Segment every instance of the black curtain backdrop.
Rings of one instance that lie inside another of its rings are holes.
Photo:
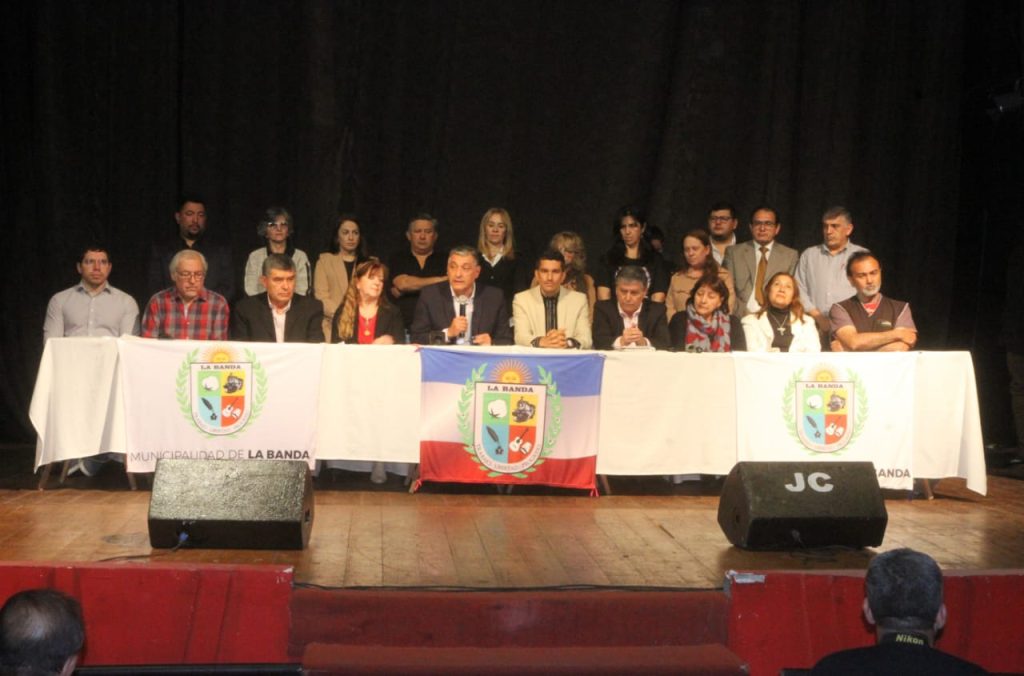
[[[232,2],[35,0],[3,3],[5,34],[0,102],[5,233],[18,246],[9,254],[0,333],[3,439],[31,440],[27,412],[42,347],[41,329],[48,297],[77,281],[74,266],[81,245],[93,239],[110,245],[114,264],[111,282],[145,303],[148,244],[174,231],[175,199],[182,191],[199,192],[207,199],[210,233],[231,242],[240,281],[246,254],[258,245],[256,218],[271,203],[289,206],[297,222],[296,244],[316,260],[337,210],[358,212],[373,251],[382,256],[407,245],[402,234],[410,214],[426,209],[441,220],[441,246],[475,241],[480,215],[491,206],[507,207],[526,250],[535,253],[557,229],[582,232],[592,262],[609,246],[614,212],[628,202],[648,207],[650,223],[666,230],[671,258],[679,258],[679,234],[704,224],[708,205],[724,198],[740,207],[742,240],[748,211],[763,202],[777,206],[783,225],[779,240],[801,249],[819,241],[822,209],[840,202],[855,214],[854,240],[875,250],[884,262],[886,293],[912,301],[923,348],[974,347],[976,334],[964,328],[957,308],[976,305],[999,272],[991,258],[962,259],[966,195],[976,200],[983,187],[966,179],[965,157],[983,165],[995,144],[980,111],[997,62],[1020,57],[1021,4],[930,0],[621,1],[527,0]],[[1010,31],[1006,51],[971,60],[975,46],[991,42],[988,30]],[[990,222],[994,242],[1019,226]],[[968,284],[951,272],[958,264],[970,267]],[[962,147],[980,137],[990,139],[985,149]]]

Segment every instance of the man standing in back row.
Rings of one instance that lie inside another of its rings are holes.
[[[411,327],[420,291],[426,287],[446,280],[446,261],[443,255],[434,251],[438,236],[437,229],[437,220],[428,214],[422,213],[417,215],[409,222],[406,237],[410,244],[409,251],[398,251],[390,257],[388,265],[392,278],[390,292],[401,313],[406,330]]]
[[[854,228],[851,214],[845,207],[836,206],[827,210],[822,217],[823,243],[805,249],[800,257],[796,274],[800,299],[805,311],[813,317],[821,334],[829,330],[828,313],[833,304],[845,300],[856,292],[846,275],[846,265],[851,255],[867,249],[850,241],[850,236]]]
[[[764,284],[776,273],[785,272],[793,276],[798,260],[798,252],[775,241],[781,227],[776,211],[769,207],[760,207],[753,212],[750,223],[750,229],[753,237],[751,241],[733,245],[726,250],[723,266],[732,274],[737,297],[734,313],[738,318],[758,311],[764,303]]]
[[[174,217],[178,231],[169,239],[154,243],[151,249],[149,267],[149,290],[153,293],[166,285],[166,274],[172,258],[177,252],[186,249],[203,254],[207,268],[204,284],[206,288],[217,292],[229,301],[234,298],[236,272],[233,267],[231,249],[225,244],[216,242],[208,232],[205,199],[195,195],[187,195],[180,198]]]

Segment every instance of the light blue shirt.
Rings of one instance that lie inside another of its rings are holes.
[[[835,255],[831,255],[825,243],[806,248],[801,255],[797,266],[796,275],[802,305],[806,311],[816,311],[827,315],[832,305],[855,295],[856,291],[849,282],[846,272],[847,261],[853,253],[868,250],[861,246],[848,241],[845,248]]]

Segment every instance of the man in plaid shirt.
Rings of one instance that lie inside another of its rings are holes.
[[[205,276],[208,268],[206,258],[197,251],[185,249],[178,252],[171,260],[169,268],[174,285],[153,295],[147,306],[142,325],[142,337],[203,340],[228,340],[229,309],[225,297],[204,287]]]

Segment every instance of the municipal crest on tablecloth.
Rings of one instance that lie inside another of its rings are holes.
[[[241,431],[258,416],[265,401],[267,389],[266,375],[252,351],[248,350],[243,358],[227,346],[217,346],[207,350],[200,358],[197,350],[193,350],[186,358],[179,369],[177,381],[177,397],[181,411],[197,430],[207,436],[230,436]]]
[[[788,385],[783,398],[783,413],[791,434],[807,449],[815,453],[837,453],[852,443],[862,430],[867,418],[867,395],[862,383],[854,370],[849,370],[846,379],[841,379],[837,370],[829,366],[817,366],[802,373],[797,371]]]
[[[524,362],[517,360],[505,360],[498,364],[484,377],[488,365],[484,364],[472,372],[464,387],[459,406],[460,427],[466,451],[473,455],[481,471],[487,472],[488,476],[509,475],[524,479],[538,467],[551,452],[560,429],[561,396],[550,372],[538,367],[537,379]],[[553,417],[549,421],[549,410]]]

